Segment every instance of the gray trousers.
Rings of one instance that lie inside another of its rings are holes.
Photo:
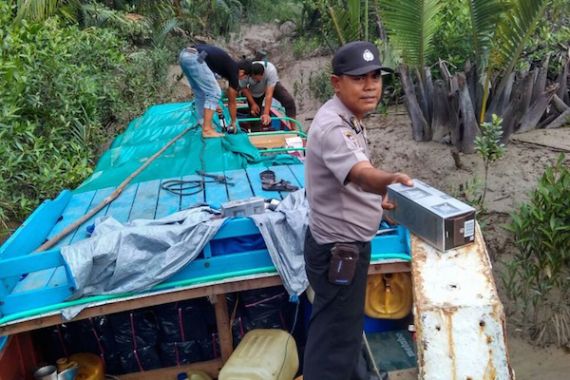
[[[367,276],[370,259],[370,243],[354,243],[358,246],[360,255],[352,284],[347,286],[331,284],[328,280],[328,273],[332,244],[319,245],[312,236],[308,229],[305,241],[305,260],[307,277],[315,293],[304,356],[303,380],[359,380],[365,378],[362,369],[366,365],[362,356],[362,334],[364,323],[364,306]]]

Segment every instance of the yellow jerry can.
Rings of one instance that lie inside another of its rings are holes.
[[[410,273],[397,273],[372,275],[368,277],[367,284],[365,306],[365,313],[368,317],[386,319],[399,319],[405,317],[410,313],[413,301],[412,294],[412,283]]]

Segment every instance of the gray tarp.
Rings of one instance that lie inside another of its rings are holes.
[[[75,279],[77,289],[72,298],[94,295],[141,291],[146,290],[165,280],[198,256],[205,245],[217,232],[224,219],[212,219],[212,210],[206,206],[178,212],[162,219],[152,220],[136,220],[124,225],[110,217],[98,220],[92,237],[62,248],[61,252]]]
[[[288,195],[277,207],[275,212],[266,211],[265,213],[251,216],[257,226],[260,230],[273,261],[283,281],[285,288],[293,299],[303,293],[308,286],[308,280],[306,276],[303,253],[305,234],[308,223],[308,205],[303,188]]]
[[[208,206],[181,211],[164,218],[155,220],[135,220],[126,224],[122,224],[111,217],[106,217],[96,221],[96,226],[93,234],[90,238],[71,245],[62,247],[61,252],[73,275],[78,287],[72,298],[96,295],[146,291],[167,279],[197,257],[208,241],[214,237],[225,219],[212,218],[212,211]],[[291,194],[280,203],[275,211],[269,211],[251,217],[260,230],[275,265],[290,296],[294,299],[304,291],[309,284],[304,269],[303,248],[305,232],[308,221],[308,206],[303,189]],[[64,310],[64,317],[70,318],[80,311],[82,307]]]

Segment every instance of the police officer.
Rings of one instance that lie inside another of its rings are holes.
[[[305,241],[305,259],[307,276],[315,294],[304,358],[304,380],[343,380],[360,379],[356,368],[360,358],[364,320],[364,301],[367,275],[370,258],[370,242],[377,232],[384,208],[393,208],[386,200],[382,203],[388,185],[394,182],[412,186],[410,177],[401,173],[391,173],[373,167],[370,162],[366,131],[362,121],[366,114],[376,109],[382,94],[382,69],[378,49],[370,42],[356,41],[347,44],[338,49],[332,60],[333,73],[331,80],[336,95],[323,105],[316,114],[309,131],[305,168],[306,192],[310,207],[309,226]]]

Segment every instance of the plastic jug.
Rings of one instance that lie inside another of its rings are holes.
[[[79,366],[76,378],[76,380],[104,380],[105,375],[104,372],[103,363],[100,357],[94,354],[90,353],[77,353],[69,356],[69,361],[76,362]]]
[[[373,318],[392,319],[398,319],[403,318],[410,313],[413,299],[412,294],[412,283],[410,273],[403,273],[381,274],[369,276],[367,282],[365,306],[365,314],[369,317]]]
[[[230,357],[220,372],[218,380],[292,380],[297,373],[299,362],[296,344],[294,339],[290,334],[285,331],[276,329],[258,329],[250,331],[246,334],[234,352]]]

